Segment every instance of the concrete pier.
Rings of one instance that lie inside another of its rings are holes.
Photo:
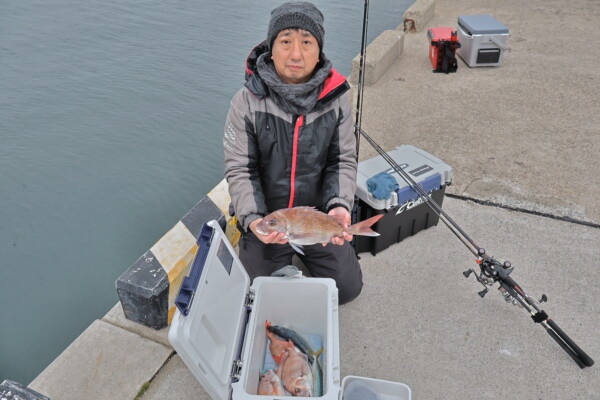
[[[595,0],[574,0],[567,2],[551,0],[418,0],[404,16],[398,16],[398,29],[378,39],[371,63],[388,63],[390,67],[371,76],[364,94],[363,129],[388,151],[403,143],[420,147],[453,167],[453,183],[447,190],[443,208],[473,239],[501,261],[508,260],[516,267],[511,276],[533,297],[549,296],[543,308],[558,324],[598,364],[600,357],[600,268],[596,265],[600,255],[600,112],[600,43],[592,37],[600,21],[600,3]],[[411,388],[413,399],[600,399],[600,366],[580,369],[524,310],[506,303],[493,289],[483,300],[477,294],[483,287],[472,278],[463,278],[462,271],[475,266],[472,255],[442,223],[401,242],[374,256],[361,253],[365,288],[356,300],[339,308],[341,375],[357,375],[405,383]],[[28,387],[52,399],[210,399],[167,342],[167,328],[155,330],[126,319],[119,303],[101,320],[96,321]],[[509,28],[508,51],[501,67],[469,68],[460,59],[457,73],[433,74],[429,63],[427,28],[457,25],[458,15],[490,14]],[[375,156],[375,151],[363,140],[360,147],[361,161]]]

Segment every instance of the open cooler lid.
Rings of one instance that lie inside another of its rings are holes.
[[[168,335],[169,341],[195,377],[213,399],[230,400],[233,366],[239,358],[248,314],[246,304],[250,283],[249,277],[231,245],[217,222],[213,220],[203,225],[198,242],[198,250],[188,276],[184,278],[176,299],[176,309]]]
[[[508,34],[509,29],[490,15],[470,15],[468,16],[459,16],[458,20],[458,24],[468,35],[499,34]]]

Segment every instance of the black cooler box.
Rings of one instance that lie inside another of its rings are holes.
[[[380,155],[359,163],[357,177],[357,195],[359,199],[353,217],[353,222],[360,221],[379,214],[385,214],[372,228],[381,235],[377,237],[355,236],[353,241],[356,254],[369,251],[374,255],[390,246],[431,226],[437,225],[439,218],[431,209],[404,180]],[[433,200],[441,207],[446,187],[451,184],[452,172],[451,167],[439,159],[424,151],[412,145],[401,145],[388,153],[401,168],[430,195]],[[382,172],[388,173],[398,182],[398,189],[391,192],[387,199],[377,199],[369,192],[367,182],[371,178]]]

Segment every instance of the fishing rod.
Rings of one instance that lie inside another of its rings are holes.
[[[360,145],[360,130],[362,119],[362,96],[364,88],[364,73],[365,69],[364,66],[366,54],[368,23],[368,18],[369,0],[365,0],[364,5],[363,17],[362,38],[359,62],[359,75],[358,80],[357,103],[355,122],[356,152],[356,159],[358,160],[359,149]]]
[[[364,137],[381,156],[403,179],[420,198],[476,257],[476,261],[480,269],[479,273],[472,268],[464,271],[463,275],[467,278],[473,274],[478,282],[484,287],[478,294],[482,299],[495,283],[499,284],[498,290],[507,302],[522,306],[530,315],[534,323],[539,323],[559,346],[575,361],[580,368],[590,367],[595,363],[549,316],[545,311],[540,308],[541,303],[546,302],[548,298],[544,293],[539,301],[529,294],[509,275],[515,270],[509,260],[501,263],[491,256],[471,238],[466,233],[424,190],[409,174],[404,171],[388,153],[384,150],[361,128],[362,108],[362,93],[364,89],[364,83],[362,79],[364,75],[364,60],[366,52],[365,44],[368,8],[368,0],[365,0],[365,14],[363,20],[363,43],[361,47],[358,95],[357,108],[357,119],[355,125],[355,132],[357,136],[357,160],[360,136]]]

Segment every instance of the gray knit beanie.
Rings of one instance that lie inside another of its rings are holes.
[[[278,33],[285,29],[296,28],[308,31],[315,37],[319,45],[321,52],[323,48],[323,43],[324,29],[323,24],[324,18],[322,13],[310,2],[286,2],[272,10],[267,35],[267,41],[270,49],[272,49],[272,45]]]

